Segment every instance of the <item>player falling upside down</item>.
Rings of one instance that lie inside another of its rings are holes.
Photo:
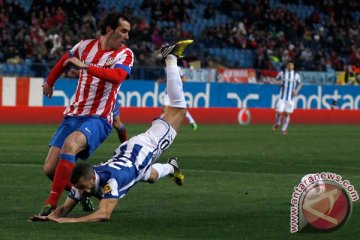
[[[289,124],[290,120],[290,116],[293,112],[295,106],[294,99],[298,94],[302,86],[300,79],[300,75],[294,71],[294,62],[288,62],[285,70],[280,72],[276,78],[276,82],[281,85],[276,106],[276,122],[273,127],[273,131],[276,131],[279,127],[282,122],[282,136],[287,134],[287,128]],[[285,115],[283,122],[281,120],[283,114]]]
[[[170,101],[169,111],[162,118],[156,119],[152,122],[152,126],[144,133],[138,135],[131,138],[116,149],[115,154],[110,160],[94,167],[89,164],[83,163],[76,165],[73,171],[70,179],[73,186],[72,190],[62,206],[58,207],[53,213],[48,216],[34,216],[29,219],[32,221],[42,221],[51,220],[59,223],[74,222],[86,222],[103,221],[109,219],[119,199],[124,197],[133,186],[140,181],[145,181],[153,183],[166,176],[171,176],[177,185],[183,185],[184,177],[179,170],[176,159],[170,158],[166,164],[154,163],[168,147],[173,143],[187,110],[182,83],[178,70],[176,56],[181,57],[184,50],[193,40],[185,40],[163,48],[162,53],[166,63],[167,79],[167,89]],[[96,196],[100,198],[99,206],[98,210],[86,216],[73,218],[65,217],[75,206],[82,198],[89,195]]]

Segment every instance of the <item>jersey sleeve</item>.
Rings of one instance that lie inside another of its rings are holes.
[[[73,187],[72,186],[70,193],[69,191],[68,197],[74,200],[74,201],[79,202],[81,199],[81,195],[77,188]]]
[[[69,53],[65,53],[59,61],[57,61],[57,62],[50,72],[48,76],[46,82],[50,85],[48,86],[53,87],[58,78],[59,78],[64,71],[65,71],[66,67],[63,66],[64,62],[69,58]]]
[[[283,72],[281,71],[277,74],[276,79],[277,80],[283,81],[282,80]]]
[[[102,198],[106,198],[104,199],[111,198],[120,198],[119,193],[118,187],[119,185],[116,179],[114,178],[110,178],[107,183],[103,188],[103,194]]]
[[[300,74],[298,73],[296,73],[295,79],[297,83],[301,83],[301,81]]]
[[[129,76],[131,73],[132,68],[134,60],[134,55],[132,51],[128,48],[126,48],[123,54],[120,55],[118,59],[117,58],[114,64],[114,68],[118,68],[122,69],[126,71]]]
[[[79,58],[79,50],[80,46],[83,41],[81,41],[75,45],[72,49],[68,51],[70,58],[72,57],[76,57]]]

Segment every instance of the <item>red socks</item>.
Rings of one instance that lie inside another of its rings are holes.
[[[127,134],[125,126],[123,125],[118,131],[117,129],[118,136],[121,143],[125,142],[126,140],[127,142]]]
[[[50,194],[46,202],[46,204],[50,204],[55,209],[59,200],[59,199],[65,188],[71,186],[69,182],[72,172],[73,169],[75,165],[75,156],[71,155],[61,154],[61,158],[58,165],[57,166],[55,171],[55,175],[53,181]]]

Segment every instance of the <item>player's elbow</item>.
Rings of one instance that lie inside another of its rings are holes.
[[[97,220],[102,222],[110,220],[111,216],[111,212],[107,211],[101,211],[98,218],[99,219]]]
[[[109,218],[111,217],[101,217],[103,218],[99,218],[99,222],[105,222],[111,219]]]

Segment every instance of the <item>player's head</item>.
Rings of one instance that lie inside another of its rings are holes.
[[[92,165],[85,163],[78,163],[74,168],[71,175],[70,182],[80,191],[88,192],[89,193],[93,193],[95,189],[95,174]]]
[[[290,61],[288,61],[287,64],[287,68],[289,71],[294,70],[294,62]]]
[[[131,23],[128,17],[127,18],[124,14],[117,12],[112,12],[105,17],[100,24],[100,32],[102,36],[104,36],[108,37],[108,42],[107,42],[110,48],[115,49],[119,48],[122,45],[129,39],[129,33],[131,29]]]

